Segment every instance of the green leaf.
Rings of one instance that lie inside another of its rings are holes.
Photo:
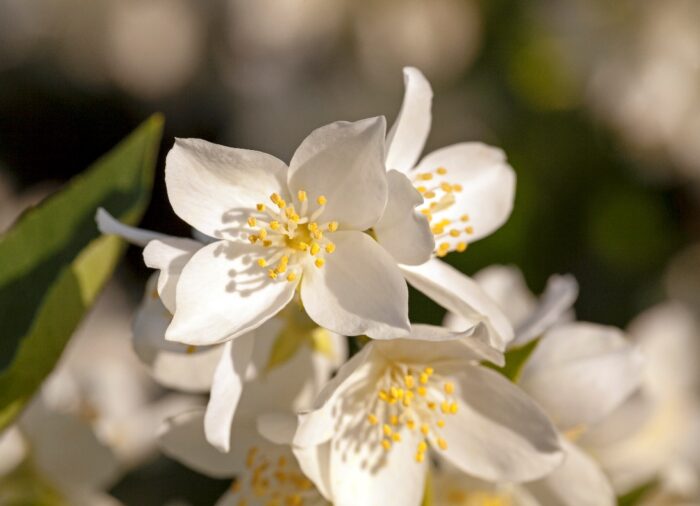
[[[485,366],[493,368],[505,376],[513,382],[517,382],[520,374],[526,362],[536,347],[539,341],[538,338],[520,347],[509,350],[505,353],[505,366],[501,368],[489,363],[484,363]]]
[[[155,114],[126,139],[82,174],[75,177],[63,188],[38,206],[27,211],[9,231],[0,237],[0,319],[3,323],[0,339],[0,431],[11,423],[54,367],[70,337],[113,272],[125,247],[122,241],[113,236],[100,236],[94,221],[95,210],[101,206],[123,221],[134,225],[140,220],[150,199],[157,152],[161,137],[163,118]]]
[[[652,480],[634,489],[622,496],[618,497],[618,506],[634,506],[640,503],[642,499],[644,499],[646,495],[654,489],[655,489],[658,484],[656,480]]]

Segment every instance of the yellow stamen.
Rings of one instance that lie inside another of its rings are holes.
[[[317,198],[317,202],[320,206],[324,206],[327,202],[327,200],[325,196],[322,195]]]
[[[325,248],[326,252],[330,254],[334,252],[336,247],[335,248],[335,244],[331,242],[329,242],[326,246]]]
[[[443,167],[439,167],[436,171],[439,175],[443,175],[447,174],[447,169]]]
[[[249,226],[254,227],[256,226],[257,222],[256,218],[251,216],[252,217],[249,217],[247,221],[249,225]]]
[[[329,223],[327,227],[329,232],[334,232],[337,230],[339,225],[337,221],[333,221]]]
[[[384,439],[381,444],[384,449],[384,450],[388,451],[391,447],[391,441]]]
[[[259,203],[256,205],[256,209],[261,212],[265,211],[266,207],[265,204]]]
[[[297,194],[298,200],[301,202],[305,202],[307,199],[307,195],[305,191],[303,190],[299,190]]]
[[[261,267],[266,267],[267,263],[267,261],[263,258],[259,258],[257,261],[258,265]]]
[[[454,384],[450,382],[446,382],[444,385],[444,392],[447,394],[452,394],[454,391]]]
[[[293,272],[292,272],[286,277],[287,281],[291,282],[295,280],[296,280],[297,275]]]
[[[376,415],[372,414],[368,414],[368,418],[367,416],[368,421],[371,425],[375,425],[378,423],[378,419]]]
[[[324,266],[325,262],[325,260],[321,258],[317,258],[314,263],[317,268],[321,268]]]
[[[448,446],[447,447],[447,443],[445,439],[441,437],[440,436],[437,440],[437,443],[440,449],[442,450],[446,450]]]

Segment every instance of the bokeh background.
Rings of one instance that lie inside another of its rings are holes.
[[[0,195],[1,227],[7,227],[21,207],[84,169],[154,111],[165,113],[166,127],[154,196],[143,226],[183,236],[190,231],[171,211],[164,190],[163,159],[175,137],[199,137],[222,144],[270,152],[286,161],[310,130],[333,121],[384,115],[393,122],[403,94],[402,66],[415,65],[427,75],[434,88],[433,126],[427,150],[465,140],[478,140],[504,148],[518,176],[516,204],[511,220],[495,234],[446,259],[470,275],[490,263],[518,264],[534,292],[540,292],[551,273],[573,273],[581,285],[576,311],[580,319],[624,327],[634,315],[673,294],[699,307],[700,253],[693,245],[700,235],[700,3],[695,0],[483,0],[0,0],[0,173],[4,182]],[[127,504],[160,504],[182,498],[193,504],[210,504],[226,484],[207,480],[161,457],[124,477],[111,492]],[[127,299],[137,303],[147,274],[137,249],[132,248],[119,275]],[[414,292],[411,310],[415,321],[440,322],[442,311]]]

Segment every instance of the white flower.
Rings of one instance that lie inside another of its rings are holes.
[[[406,91],[399,115],[387,137],[386,167],[389,172],[389,199],[383,217],[374,228],[377,239],[397,260],[408,282],[447,309],[460,315],[472,325],[482,322],[489,327],[491,343],[500,349],[512,338],[512,329],[499,309],[469,277],[437,259],[452,251],[464,252],[469,243],[489,235],[503,224],[511,213],[515,188],[515,175],[502,150],[479,143],[461,143],[442,148],[428,154],[418,162],[430,129],[432,93],[431,86],[419,70],[409,67],[404,70]],[[424,236],[434,234],[434,257],[423,256],[424,250],[411,245],[428,243]],[[416,206],[429,223],[408,212]],[[401,218],[401,227],[397,227],[397,215]]]
[[[513,339],[504,343],[508,349],[522,346],[539,337],[547,330],[556,325],[573,319],[572,307],[578,293],[578,284],[572,275],[554,275],[549,278],[544,292],[538,300],[529,289],[520,270],[513,266],[493,265],[480,271],[474,275],[474,280],[500,308],[513,326],[515,331]],[[442,324],[454,331],[458,331],[470,327],[469,321],[457,314],[448,312]]]
[[[629,333],[644,353],[646,365],[640,390],[610,417],[583,438],[582,442],[596,457],[610,477],[618,493],[625,493],[656,478],[665,492],[681,496],[700,497],[700,446],[700,402],[697,395],[700,390],[700,376],[698,364],[700,353],[700,328],[694,315],[681,304],[668,302],[649,309],[636,318],[629,326]]]
[[[496,484],[471,477],[448,465],[441,463],[440,467],[432,468],[431,475],[432,505],[437,506],[540,506],[539,502],[521,484]]]
[[[276,419],[295,421],[292,413],[308,406],[314,396],[318,393],[319,385],[316,381],[320,373],[324,384],[331,372],[327,369],[316,370],[317,364],[310,349],[302,349],[293,358],[250,383],[244,391],[230,431],[231,436],[229,453],[221,453],[211,446],[206,439],[204,431],[204,412],[200,410],[187,412],[170,419],[162,431],[160,440],[163,451],[168,455],[204,474],[218,478],[236,478],[231,487],[217,504],[234,505],[264,506],[276,499],[282,504],[302,504],[316,506],[328,504],[301,471],[289,445],[284,442],[292,438],[293,431],[277,424]],[[263,438],[259,432],[263,430],[273,435],[272,439]]]
[[[542,479],[524,485],[543,505],[599,506],[616,504],[616,497],[608,479],[594,459],[578,443],[581,438],[627,400],[641,382],[643,360],[640,351],[627,340],[621,331],[615,328],[588,323],[575,322],[557,326],[542,337],[521,372],[519,384],[547,413],[560,431],[562,446],[567,456],[564,464]]]
[[[467,333],[455,334],[438,327],[414,326],[410,338],[388,341],[372,341],[343,366],[318,397],[312,411],[301,416],[300,425],[294,439],[295,451],[305,472],[325,497],[337,506],[401,504],[406,506],[419,505],[422,496],[430,446],[434,448],[462,471],[490,480],[524,481],[539,478],[560,464],[562,456],[555,431],[546,417],[527,396],[500,374],[478,364],[482,359],[502,364],[502,354]],[[480,325],[473,332],[484,332]]]

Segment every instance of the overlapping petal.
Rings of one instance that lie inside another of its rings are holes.
[[[334,253],[326,256],[326,264],[322,269],[310,268],[305,271],[301,287],[301,298],[307,313],[318,324],[340,334],[349,335],[365,334],[376,339],[388,339],[400,337],[407,334],[410,328],[408,317],[408,290],[402,275],[391,256],[366,234],[358,232],[337,232],[332,236],[337,248]]]

